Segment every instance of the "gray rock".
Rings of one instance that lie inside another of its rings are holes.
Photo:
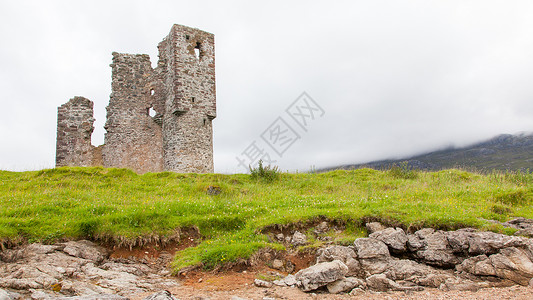
[[[422,229],[414,233],[421,240],[423,247],[415,253],[417,257],[427,264],[442,267],[448,267],[450,268],[461,262],[460,258],[455,256],[446,236],[442,231],[435,231],[432,229]]]
[[[339,260],[346,264],[350,271],[345,276],[361,275],[361,265],[357,259],[357,255],[352,247],[341,246],[339,245],[335,245],[325,248],[319,249],[317,253],[317,263],[323,262],[327,262],[335,260]]]
[[[0,288],[5,288],[28,291],[32,290],[35,298],[58,297],[60,294],[47,291],[60,289],[61,294],[79,295],[83,297],[87,295],[111,295],[118,294],[124,296],[129,296],[150,291],[155,291],[177,285],[176,281],[170,278],[166,279],[158,275],[159,267],[155,265],[150,265],[138,263],[111,261],[106,259],[107,254],[106,250],[90,242],[81,241],[54,245],[32,244],[10,252],[10,260],[1,264],[0,269]],[[5,254],[4,250],[0,253]]]
[[[71,241],[64,244],[63,252],[75,257],[87,259],[98,263],[102,261],[106,258],[108,254],[106,248],[100,247],[89,241],[82,240],[80,241]]]
[[[165,290],[158,292],[143,298],[143,300],[178,300],[168,291]]]
[[[299,246],[307,244],[307,238],[305,234],[301,233],[298,231],[296,231],[293,235],[290,242],[293,246]]]
[[[422,248],[424,245],[421,240],[417,235],[414,234],[410,234],[406,236],[408,240],[407,243],[407,249],[412,252],[414,252]]]
[[[467,280],[462,280],[460,281],[455,281],[451,282],[449,281],[443,284],[438,288],[445,291],[470,291],[474,292],[478,291],[481,287],[480,285],[474,282]]]
[[[467,228],[469,229],[462,229],[445,233],[450,246],[455,253],[459,252],[466,253],[469,255],[478,255],[483,254],[488,255],[496,253],[501,249],[509,247],[524,247],[527,241],[521,237],[513,237],[492,232],[477,232],[473,229]]]
[[[479,276],[495,276],[500,278],[509,280],[522,285],[528,285],[532,277],[533,279],[533,263],[524,249],[511,247],[502,249],[499,253],[488,256],[484,254],[464,260],[461,265],[457,266],[457,270]]]
[[[295,286],[297,283],[296,277],[294,275],[290,274],[283,279],[284,283],[288,286]]]
[[[129,300],[129,298],[114,294],[93,294],[95,295],[76,296],[59,298],[61,300]],[[165,298],[161,298],[161,299],[167,299]],[[53,298],[56,299],[58,299],[57,298]]]
[[[13,300],[21,298],[21,296],[20,294],[5,290],[1,289],[0,290],[0,300]]]
[[[329,293],[336,294],[350,291],[355,288],[360,287],[364,287],[365,283],[365,281],[361,279],[353,277],[345,277],[347,278],[342,278],[336,281],[327,284],[327,288]]]
[[[273,286],[273,283],[271,282],[258,279],[255,279],[254,281],[254,285],[258,287],[260,287],[269,288]]]
[[[371,238],[359,238],[354,241],[355,251],[359,259],[384,258],[390,257],[390,254],[387,245],[381,241]]]
[[[338,260],[333,260],[335,261],[319,263],[306,269],[301,270],[294,275],[296,279],[298,287],[304,291],[309,291],[314,290],[331,282],[335,281],[344,277],[348,272],[348,268],[342,261]]]
[[[287,286],[287,285],[283,279],[279,280],[276,280],[272,281],[272,284],[277,286],[281,286],[283,287]]]
[[[368,222],[370,223],[366,223],[365,226],[369,234],[386,229],[387,227],[378,222]]]
[[[366,278],[366,283],[368,288],[372,290],[382,292],[391,290],[396,291],[420,291],[424,288],[417,286],[403,286],[389,279],[383,274],[376,274]]]
[[[34,300],[47,300],[56,298],[56,297],[51,295],[44,291],[40,290],[36,290],[30,289],[31,295],[30,293],[30,298]]]
[[[323,221],[325,222],[322,222],[315,227],[314,233],[317,234],[321,234],[325,233],[329,230],[329,226],[327,222]]]
[[[279,233],[277,234],[276,235],[276,239],[279,241],[283,242],[285,239],[284,235],[282,234],[284,233]]]
[[[284,265],[284,262],[283,261],[278,259],[274,259],[272,263],[272,268],[275,269],[279,270],[283,269]]]
[[[386,229],[372,233],[369,237],[379,240],[386,244],[391,250],[401,252],[405,252],[408,239],[404,231],[400,228],[386,228]]]

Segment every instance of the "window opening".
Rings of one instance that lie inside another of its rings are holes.
[[[154,107],[151,107],[147,109],[147,112],[150,117],[155,117],[156,113],[156,111],[152,108]]]
[[[198,42],[197,42],[194,50],[196,58],[199,60],[201,56],[200,57],[201,53],[200,48],[201,44]]]

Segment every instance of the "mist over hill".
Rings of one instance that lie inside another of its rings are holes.
[[[405,158],[375,161],[361,164],[349,164],[323,169],[324,171],[338,169],[356,169],[366,167],[376,169],[386,169],[394,166],[398,166],[407,164],[408,168],[423,170],[433,171],[451,168],[461,168],[469,170],[487,171],[492,170],[533,170],[533,133],[529,132],[514,135],[508,134],[499,135],[489,140],[465,147],[453,147]]]

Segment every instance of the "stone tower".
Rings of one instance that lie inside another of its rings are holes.
[[[215,60],[214,53],[214,35],[197,29],[174,24],[169,34],[158,46],[159,56],[157,67],[153,69],[148,55],[113,53],[112,72],[112,91],[107,111],[105,142],[101,149],[101,154],[93,150],[93,161],[102,161],[104,167],[119,167],[132,169],[139,173],[166,171],[207,173],[213,171],[213,137],[212,121],[216,116]],[[58,149],[56,161],[59,161],[60,128],[58,120]],[[69,153],[65,156],[73,156],[70,160],[77,161],[77,153]],[[92,101],[90,118],[92,119]]]
[[[162,117],[163,134],[164,168],[168,170],[195,172],[201,173],[213,172],[213,138],[212,121],[216,116],[214,35],[200,30],[178,25],[174,25],[170,33],[159,45],[159,63],[156,70],[157,76],[163,80],[160,92],[155,86],[155,94],[161,93],[164,100],[164,113]]]

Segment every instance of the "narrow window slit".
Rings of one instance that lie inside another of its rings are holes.
[[[196,58],[197,58],[199,61],[201,57],[201,53],[200,49],[201,45],[199,42],[197,42],[194,50]]]

